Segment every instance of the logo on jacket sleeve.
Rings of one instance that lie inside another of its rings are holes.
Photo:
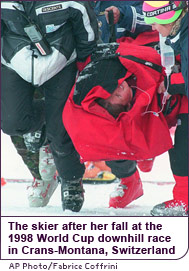
[[[58,5],[50,6],[42,8],[42,12],[50,12],[59,10],[63,8],[61,4]]]

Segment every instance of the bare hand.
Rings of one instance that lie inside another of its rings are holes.
[[[118,8],[114,6],[110,6],[112,7],[108,7],[105,11],[105,16],[108,23],[109,25],[108,15],[108,13],[111,9],[113,11],[114,19],[114,24],[116,24],[119,20],[120,16],[120,12]]]
[[[158,91],[159,94],[164,93],[166,90],[164,83],[164,81],[162,81],[159,86]]]
[[[161,94],[165,92],[166,92],[166,88],[165,87],[164,82],[163,80],[160,84],[157,92],[160,94]],[[166,98],[167,100],[172,96],[170,94],[167,94]]]

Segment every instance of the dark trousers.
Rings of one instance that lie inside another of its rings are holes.
[[[45,101],[35,101],[33,97],[36,88],[24,80],[13,71],[2,65],[1,74],[1,120],[1,126],[4,133],[11,135],[22,135],[40,129],[45,120],[46,126],[47,138],[48,138],[58,172],[61,177],[66,179],[70,179],[82,177],[84,170],[84,165],[80,164],[78,152],[77,154],[71,140],[62,122],[62,113],[63,109],[75,80],[77,70],[75,63],[72,63],[40,87],[44,90]]]
[[[137,168],[136,167],[137,164],[136,161],[126,160],[119,160],[115,161],[106,161],[107,167],[108,165],[111,169],[112,173],[116,175],[119,178],[125,178],[130,176],[134,174]]]
[[[189,115],[187,114],[180,114],[178,117],[178,123],[175,134],[175,139],[174,146],[175,147],[170,150],[169,149],[169,154],[171,169],[174,175],[179,176],[188,176],[188,129]]]

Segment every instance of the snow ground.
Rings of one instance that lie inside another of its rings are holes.
[[[111,216],[150,216],[150,211],[154,205],[172,198],[172,190],[174,183],[168,159],[168,154],[166,153],[156,158],[153,169],[150,173],[140,173],[143,184],[144,194],[143,196],[130,204],[130,205],[123,209],[118,209],[108,208],[109,195],[117,185],[116,183],[99,185],[84,184],[85,194],[85,201],[82,210],[76,214],[69,211],[63,212],[61,207],[60,188],[60,184],[58,187],[47,206],[42,208],[29,208],[27,200],[27,196],[26,187],[30,184],[26,183],[7,183],[5,186],[1,187],[1,212],[2,216],[22,216],[26,215],[35,216]],[[11,178],[30,179],[32,178],[30,173],[17,153],[9,137],[1,132],[1,176],[5,178]]]
[[[140,173],[143,182],[144,196],[143,196],[132,203],[124,209],[108,209],[108,203],[109,195],[117,184],[91,185],[85,185],[85,202],[81,212],[76,214],[68,211],[62,212],[60,196],[60,186],[58,187],[47,206],[43,208],[29,208],[27,200],[26,188],[28,184],[20,183],[8,183],[1,188],[1,216],[38,216],[49,217],[49,223],[51,220],[50,216],[54,216],[54,221],[56,221],[55,216],[62,216],[95,216],[99,217],[112,216],[126,216],[130,217],[135,216],[142,217],[150,216],[150,211],[154,205],[166,200],[172,198],[172,190],[174,183],[169,164],[167,152],[166,153],[156,158],[153,169],[150,173]],[[1,162],[2,176],[6,178],[31,178],[31,175],[14,148],[8,136],[2,134],[1,145]],[[121,271],[127,269],[132,270],[149,269],[153,269],[154,271],[167,270],[177,271],[179,268],[186,271],[189,261],[189,253],[186,256],[179,260],[136,260],[118,261],[119,270]],[[0,261],[0,269],[6,271],[10,270],[10,261]],[[70,261],[66,261],[66,263],[78,263],[71,260]],[[39,261],[30,261],[34,264],[38,264]],[[157,222],[163,222],[162,219]],[[20,263],[25,261],[19,261]]]

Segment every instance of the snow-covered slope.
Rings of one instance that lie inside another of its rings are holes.
[[[141,178],[143,182],[144,194],[142,197],[133,202],[124,209],[118,209],[108,208],[109,195],[117,185],[116,183],[108,184],[101,184],[97,185],[85,184],[85,202],[81,211],[76,215],[83,216],[149,216],[151,208],[156,204],[172,198],[172,190],[174,182],[171,172],[167,153],[166,153],[156,158],[153,169],[150,173],[144,173],[140,172]],[[11,216],[19,215],[46,216],[75,216],[76,214],[70,211],[62,212],[60,194],[60,185],[59,185],[47,207],[41,208],[29,208],[27,200],[27,189],[28,183],[8,183],[2,187],[2,201],[1,199],[2,207],[2,215]],[[19,156],[16,151],[8,136],[2,133],[1,144],[1,176],[7,178],[22,178],[31,179],[31,175]]]

